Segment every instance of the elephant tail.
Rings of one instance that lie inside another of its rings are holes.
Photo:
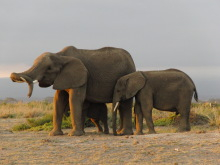
[[[198,94],[196,88],[194,90],[194,98],[198,103]]]

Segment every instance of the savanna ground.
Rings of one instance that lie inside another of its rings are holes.
[[[26,123],[29,118],[38,119],[47,114],[51,114],[52,109],[52,105],[47,103],[13,103],[15,104],[2,103],[0,106],[0,164],[220,164],[220,106],[212,107],[196,104],[192,108],[191,122],[192,128],[191,132],[181,133],[176,133],[176,125],[178,125],[178,119],[172,120],[174,124],[170,123],[169,119],[173,118],[173,114],[168,112],[154,111],[154,118],[157,134],[134,135],[128,136],[113,136],[110,131],[109,135],[98,133],[95,127],[91,127],[85,128],[86,135],[78,137],[71,137],[67,135],[70,129],[63,129],[65,135],[52,137],[48,135],[49,131],[32,131],[28,130],[22,131],[13,131],[22,123]],[[143,130],[146,134],[147,129]]]

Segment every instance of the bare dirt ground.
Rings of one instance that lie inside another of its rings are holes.
[[[45,164],[123,164],[198,164],[215,165],[220,164],[220,134],[219,130],[203,132],[173,133],[164,133],[147,135],[117,136],[100,134],[96,133],[96,128],[85,128],[86,135],[79,137],[71,137],[67,136],[68,130],[64,130],[65,135],[53,137],[48,136],[48,132],[44,131],[40,132],[30,132],[26,131],[20,132],[13,132],[9,130],[13,125],[24,121],[24,119],[0,119],[0,164]]]

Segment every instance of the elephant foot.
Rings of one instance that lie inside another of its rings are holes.
[[[133,135],[133,130],[123,129],[119,132],[117,132],[119,136],[120,135]]]
[[[52,130],[49,134],[49,136],[52,136],[63,135],[63,131],[59,130]]]
[[[190,131],[190,128],[180,128],[179,127],[178,132],[186,132]]]
[[[85,134],[85,132],[81,130],[80,131],[72,130],[71,133],[70,131],[68,135],[71,136],[80,136]]]
[[[152,131],[148,131],[148,134],[156,134],[156,131],[154,130],[150,130]]]
[[[98,129],[99,134],[100,133],[103,133],[103,129]]]
[[[121,128],[117,130],[117,134],[121,134],[119,133],[123,130]]]
[[[109,134],[109,130],[105,130],[104,133],[105,134]]]
[[[109,134],[109,130],[103,130],[105,131],[99,130],[98,129],[98,133],[103,134],[104,133],[105,134]]]
[[[142,135],[145,134],[141,131],[137,131],[133,134],[138,135]]]

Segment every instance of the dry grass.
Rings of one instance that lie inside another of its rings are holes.
[[[0,118],[31,118],[42,117],[49,114],[52,114],[53,105],[50,103],[43,101],[39,102],[35,101],[27,103],[22,102],[12,103],[4,103],[0,104]],[[193,103],[192,106],[191,110],[190,121],[192,128],[192,130],[197,131],[195,132],[203,131],[208,128],[212,130],[214,126],[215,127],[219,128],[220,126],[220,108],[219,104],[214,107],[209,107],[205,106],[205,107],[201,104],[197,104]],[[157,125],[156,131],[160,133],[169,132],[175,132],[178,125],[178,117],[175,117],[175,113],[174,112],[170,112],[160,111],[154,109],[153,112],[153,120],[155,124],[156,127]],[[111,104],[107,104],[107,106],[109,110],[109,118],[108,120],[110,128],[112,126],[111,121],[112,123],[111,116]],[[160,127],[162,126],[166,126],[166,128],[164,127]]]
[[[46,114],[52,113],[52,111],[53,107],[51,103],[45,102],[40,102],[35,101],[27,103],[22,102],[12,103],[4,103],[0,104],[0,118],[30,118],[42,116]]]

